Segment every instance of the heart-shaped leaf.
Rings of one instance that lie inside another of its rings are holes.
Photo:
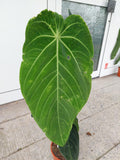
[[[65,144],[69,136],[74,120],[78,113],[86,102],[88,98],[90,92],[91,86],[91,75],[93,67],[93,63],[91,59],[93,56],[93,46],[90,34],[88,29],[85,23],[81,17],[77,15],[72,15],[64,20],[62,16],[58,14],[47,10],[43,10],[38,16],[34,18],[29,21],[26,29],[26,33],[25,42],[23,48],[23,61],[21,65],[20,74],[20,78],[21,90],[24,97],[28,105],[35,120],[40,127],[53,142],[62,146]]]

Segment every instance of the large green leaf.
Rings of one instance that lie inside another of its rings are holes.
[[[91,59],[93,56],[93,46],[90,34],[88,29],[85,23],[81,17],[77,15],[72,15],[64,20],[62,16],[58,14],[47,10],[43,10],[38,16],[34,18],[29,21],[26,29],[26,33],[25,42],[23,48],[23,60],[21,65],[20,74],[20,80],[21,90],[24,97],[28,105],[35,120],[40,127],[53,142],[62,146],[65,144],[69,136],[74,120],[78,113],[86,102],[88,98],[90,92],[91,86],[91,75],[93,67],[93,63]]]
[[[63,154],[66,160],[78,160],[79,152],[79,137],[77,129],[75,125],[74,124],[70,133],[70,135],[67,142],[63,147],[59,147],[60,152]]]
[[[120,47],[120,29],[119,30],[118,36],[114,47],[111,54],[111,59],[114,59],[115,58],[115,61],[114,64],[117,64],[120,61],[120,52],[119,52],[119,55],[117,55],[117,53]],[[117,55],[117,56],[116,56]],[[115,57],[116,57],[116,58]]]

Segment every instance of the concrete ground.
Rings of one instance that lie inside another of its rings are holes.
[[[92,89],[91,94],[87,103],[78,116],[79,120],[79,124],[80,130],[79,128],[80,142],[80,151],[79,160],[120,160],[120,78],[115,75],[111,75],[103,78],[93,79],[92,84]],[[36,124],[31,116],[28,108],[23,99],[20,101],[0,106],[0,160],[53,160],[50,152],[50,142]]]

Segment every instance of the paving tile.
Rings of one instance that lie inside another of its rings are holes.
[[[95,160],[99,157],[105,153],[111,148],[115,146],[115,144],[119,143],[120,141],[120,105],[118,104],[95,115],[89,118],[79,122],[79,126],[80,142],[80,155],[79,160]],[[86,134],[87,132],[91,133],[91,136],[90,136]]]
[[[30,113],[30,112],[24,100],[20,100],[22,101],[17,101],[9,104],[1,105],[0,108],[0,123],[5,122],[3,121],[8,121],[8,120],[16,118],[26,114]]]
[[[120,104],[120,84],[118,83],[116,84],[114,84],[110,86],[103,88],[105,89],[100,89],[96,91],[94,90],[92,90],[89,98],[88,101],[81,111],[78,116],[79,120],[82,120],[97,113],[99,113],[99,112],[116,104]]]
[[[117,74],[112,74],[114,75],[104,76],[106,77],[92,79],[92,89],[95,90],[104,89],[104,88],[115,84],[120,83],[120,77],[117,76]]]
[[[42,139],[41,141],[29,146],[29,147],[26,148],[18,152],[13,154],[8,157],[0,159],[1,160],[53,160],[50,150],[50,143],[51,143],[46,137],[43,141]]]
[[[120,160],[120,144],[115,147],[109,152],[101,158],[98,160]]]
[[[45,136],[41,130],[37,125],[33,119],[30,115],[28,115],[11,121],[5,122],[7,123],[0,124],[0,158],[5,157],[14,152],[15,152],[20,149],[30,145],[31,144],[40,140],[45,137]]]

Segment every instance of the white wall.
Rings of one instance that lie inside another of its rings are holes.
[[[101,77],[104,76],[115,73],[116,71],[117,73],[118,65],[114,65],[113,62],[115,61],[110,59],[110,55],[115,44],[117,37],[120,26],[120,0],[116,0],[117,3],[116,4],[115,12],[112,15],[111,21],[110,24],[109,32],[107,42],[105,48],[104,56],[103,59],[102,66],[100,74]],[[108,63],[107,69],[105,69],[105,65]]]
[[[19,71],[22,55],[22,48],[24,41],[26,24],[30,18],[35,16],[44,9],[47,8],[47,0],[0,0],[0,104],[6,103],[12,101],[19,99],[23,98],[22,97],[20,90],[19,81]]]

